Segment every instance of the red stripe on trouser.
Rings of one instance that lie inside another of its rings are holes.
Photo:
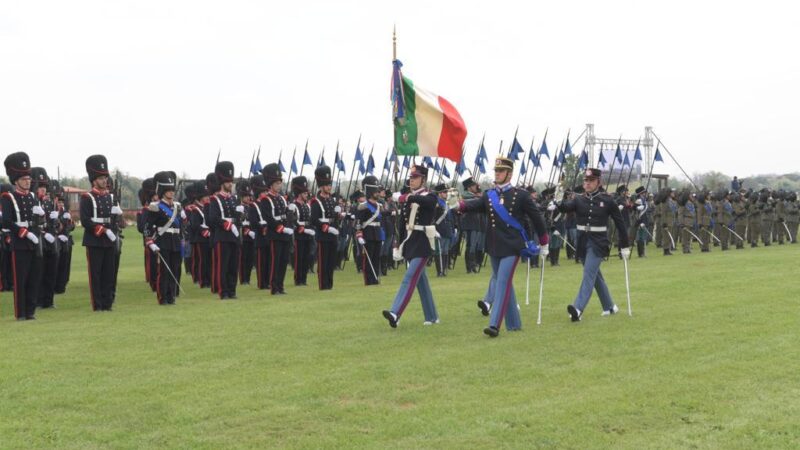
[[[94,290],[91,270],[92,270],[91,260],[90,257],[89,249],[87,246],[86,250],[87,260],[87,264],[89,279],[90,303],[94,311],[96,308],[94,297]]]
[[[14,310],[15,318],[21,317],[19,313],[19,296],[18,292],[19,280],[17,279],[16,260],[16,252],[12,251],[12,268],[14,283],[13,287],[14,297]]]
[[[270,258],[271,262],[270,267],[270,287],[273,292],[275,288],[274,281],[275,259],[275,254],[274,241],[270,241],[271,254]]]
[[[364,280],[365,286],[368,282],[367,267],[366,250],[366,246],[362,246],[362,273]]]
[[[515,257],[514,262],[511,269],[501,306],[500,314],[498,319],[497,328],[499,329],[502,323],[506,313],[510,296],[510,292],[513,286],[513,275],[515,271],[517,264],[519,260],[519,257]],[[498,268],[499,270],[499,263]]]
[[[217,243],[217,255],[215,256],[216,264],[216,270],[217,288],[220,298],[222,298],[223,294],[222,278],[221,269],[221,247],[222,249],[221,243]]]
[[[427,258],[421,258],[421,261],[417,269],[412,277],[409,287],[406,293],[400,308],[397,312],[398,318],[402,315],[417,285],[420,276],[425,267],[427,262]]]

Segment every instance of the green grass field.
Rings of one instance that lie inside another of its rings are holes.
[[[538,282],[531,282],[531,306],[524,306],[525,269],[518,269],[515,285],[522,304],[524,330],[489,340],[481,331],[488,324],[475,305],[488,283],[488,273],[467,276],[460,259],[458,270],[445,279],[431,278],[442,323],[425,327],[416,295],[396,331],[389,328],[380,311],[389,307],[401,275],[392,272],[380,286],[365,288],[351,266],[336,275],[335,290],[322,293],[314,287],[288,288],[289,295],[273,297],[251,287],[239,287],[239,300],[222,302],[185,282],[186,293],[175,307],[160,307],[144,282],[138,236],[129,232],[114,313],[90,312],[84,250],[76,246],[68,294],[56,298],[57,310],[39,311],[36,322],[14,322],[11,293],[3,293],[0,326],[0,448],[363,448],[780,448],[800,447],[800,388],[798,384],[798,268],[800,245],[663,257],[650,247],[650,258],[630,262],[634,316],[600,317],[599,303],[594,296],[580,324],[570,323],[565,308],[577,291],[581,271],[570,260],[545,273],[544,324],[535,325]],[[625,311],[624,277],[620,260],[602,265],[616,302]]]

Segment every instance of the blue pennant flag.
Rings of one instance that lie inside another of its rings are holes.
[[[628,157],[628,153],[626,150],[622,167],[629,166],[630,166],[630,161]]]
[[[572,153],[572,151],[571,146],[569,141],[569,137],[567,137],[566,142],[564,153],[566,155],[571,155]]]
[[[335,155],[335,159],[334,164],[338,166],[338,164],[340,160],[339,154],[337,148]]]
[[[255,161],[251,169],[251,174],[256,175],[260,174],[263,168],[260,161],[260,156],[257,156]]]
[[[464,159],[463,158],[456,164],[455,171],[459,176],[463,174],[463,173],[466,169],[466,167],[464,163]]]
[[[311,165],[313,164],[307,150],[305,150],[304,156],[303,160],[302,165]]]
[[[360,161],[359,159],[359,173],[362,175],[364,175],[365,171],[364,162],[362,158]]]
[[[442,164],[442,173],[445,177],[450,178],[451,176],[450,172],[449,171],[446,166],[446,164],[444,161]]]
[[[519,173],[521,176],[526,174],[527,173],[527,169],[524,159],[521,164],[520,170]]]
[[[318,162],[317,167],[325,166],[326,164],[325,160],[324,155],[321,155],[320,157],[319,164]]]
[[[374,160],[372,155],[370,153],[368,160],[366,168],[366,172],[372,174],[374,170],[375,166]]]
[[[634,156],[634,162],[637,160],[642,160],[642,157],[640,149],[638,145],[637,146]]]
[[[566,160],[566,153],[563,151],[562,151],[559,157],[559,166],[563,166]]]
[[[654,161],[658,161],[662,162],[664,161],[660,152],[659,148],[657,147],[654,158]]]
[[[607,164],[607,162],[604,156],[602,149],[601,148],[600,155],[598,163],[598,166],[604,167],[605,168]]]
[[[429,168],[433,167],[433,161],[430,156],[425,156],[423,159],[423,164],[424,166]]]
[[[560,167],[561,164],[560,163],[562,154],[563,153],[559,151],[555,156],[554,160],[553,161],[553,166],[556,167]]]
[[[293,157],[290,166],[292,174],[293,173],[299,173],[298,168],[294,159]]]
[[[524,149],[521,146],[516,137],[515,137],[511,147],[508,154],[508,158],[509,158],[516,161],[518,158],[519,153],[524,153]]]
[[[484,166],[484,162],[482,159],[477,162],[477,166],[481,173],[484,174],[486,173],[485,164]]]
[[[383,170],[383,171],[390,172],[389,159],[387,154],[384,161]]]
[[[622,154],[621,153],[621,149],[619,145],[619,143],[616,149],[615,156],[615,158],[616,160],[621,163],[623,162]]]
[[[487,161],[488,163],[488,157],[487,152],[482,142],[479,152],[479,156],[483,161]]]
[[[544,140],[541,146],[539,151],[538,158],[542,158],[540,157],[545,156],[549,159],[550,159],[550,157],[548,149],[546,142],[546,140]]]
[[[359,147],[357,145],[357,147],[354,160],[363,162],[363,156],[361,151]]]
[[[278,162],[279,168],[281,172],[286,172],[286,170],[280,158],[279,158]]]
[[[435,171],[437,173],[441,171],[441,166],[440,168],[439,164],[437,159],[434,163],[434,173]]]
[[[579,163],[578,165],[579,169],[585,169],[588,165],[588,154],[585,150],[583,151],[582,151],[579,159]]]
[[[341,172],[345,172],[345,168],[344,161],[341,159],[340,158],[336,165]]]
[[[402,161],[402,166],[407,169],[410,168],[410,165],[408,156],[404,156],[403,163]]]

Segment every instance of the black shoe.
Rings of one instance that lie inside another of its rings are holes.
[[[33,315],[31,315],[26,317],[26,320],[36,320],[36,317]]]
[[[572,322],[576,322],[581,320],[581,311],[579,310],[574,306],[570,304],[569,306],[568,304],[567,310],[570,316]]]
[[[229,294],[228,297],[228,299],[237,299],[237,298],[236,294]]]
[[[16,320],[19,321],[23,321],[27,320],[27,317],[17,317]]]
[[[392,312],[388,310],[384,310],[382,313],[389,323],[390,327],[394,328],[398,328],[397,327],[398,318],[397,315]]]
[[[499,334],[499,330],[498,328],[493,326],[489,326],[489,327],[484,328],[483,332],[490,337],[494,338],[498,336]]]
[[[491,306],[483,300],[480,300],[476,302],[483,316],[489,316]]]

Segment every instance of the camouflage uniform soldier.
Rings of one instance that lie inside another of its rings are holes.
[[[775,217],[774,232],[773,236],[777,236],[777,238],[779,245],[784,245],[784,237],[786,233],[786,229],[784,225],[786,220],[785,213],[785,194],[783,190],[774,193],[775,201]],[[791,236],[787,239],[791,240]]]
[[[761,234],[761,218],[762,210],[759,206],[758,201],[759,194],[754,192],[748,192],[747,213],[747,228],[748,232],[746,237],[753,248],[758,246],[758,240]]]
[[[769,246],[773,240],[774,204],[769,190],[764,188],[759,196],[759,206],[762,212],[761,217],[762,221],[761,226],[761,237],[765,246]]]
[[[747,240],[746,232],[748,223],[747,212],[747,206],[740,193],[734,193],[732,196],[733,217],[734,223],[733,229],[740,238],[734,237],[736,240],[736,248],[740,249],[744,248],[745,240]]]
[[[797,198],[797,194],[793,192],[787,195],[785,202],[785,211],[786,222],[790,235],[790,242],[793,244],[797,243],[798,224],[800,223],[800,209],[798,209]]]
[[[709,240],[710,241],[714,239],[711,235],[712,217],[713,209],[706,192],[701,192],[697,197],[698,204],[697,211],[697,222],[699,229],[699,236],[702,240],[701,243],[701,252],[710,252]]]
[[[681,240],[683,253],[687,254],[691,252],[691,247],[692,237],[690,233],[696,224],[696,211],[695,206],[688,191],[683,191],[679,197],[678,203],[680,207],[679,210],[681,236]]]

